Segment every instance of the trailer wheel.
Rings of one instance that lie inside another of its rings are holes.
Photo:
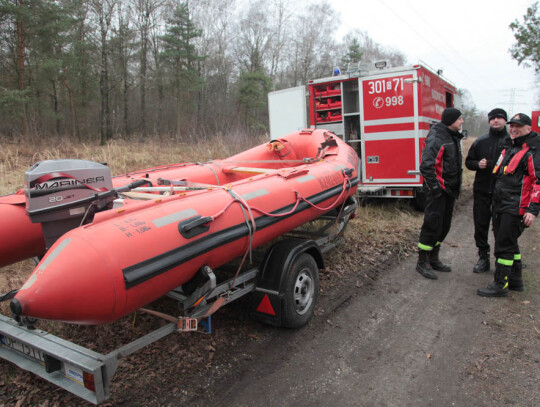
[[[294,260],[288,272],[283,300],[282,317],[282,326],[289,328],[297,328],[303,326],[312,318],[315,306],[318,298],[319,284],[318,267],[313,257],[307,253],[303,253]]]

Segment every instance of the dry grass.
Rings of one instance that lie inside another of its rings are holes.
[[[65,158],[83,159],[108,164],[113,174],[120,174],[135,170],[173,163],[196,161],[205,161],[216,158],[224,158],[266,141],[264,137],[252,138],[245,135],[219,136],[201,141],[181,142],[170,139],[152,139],[144,143],[113,140],[103,147],[96,144],[77,144],[70,140],[55,141],[56,147],[51,147],[51,141],[43,141],[32,145],[3,141],[0,146],[0,195],[11,193],[23,185],[25,171],[38,161]]]

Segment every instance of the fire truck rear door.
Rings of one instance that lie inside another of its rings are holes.
[[[269,115],[270,133],[271,139],[276,139],[284,136],[292,132],[307,128],[306,88],[302,86],[290,88],[268,93],[268,103]]]
[[[361,78],[361,84],[359,93],[361,118],[360,124],[362,137],[361,144],[362,172],[362,182],[367,185],[372,184],[384,184],[413,185],[421,183],[418,173],[420,159],[419,154],[418,85],[416,69],[399,72],[390,72]]]

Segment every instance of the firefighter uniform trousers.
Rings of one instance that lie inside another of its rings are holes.
[[[475,232],[474,236],[477,247],[480,253],[489,253],[490,247],[488,242],[489,228],[492,216],[492,194],[485,192],[476,192],[475,190],[474,194],[473,211],[473,215]]]
[[[515,260],[520,262],[521,258],[520,251],[518,243],[518,239],[524,230],[523,217],[518,215],[514,215],[506,213],[499,213],[495,212],[493,215],[493,225],[495,237],[495,248],[494,253],[498,263],[508,266],[512,266]]]
[[[424,219],[419,238],[419,248],[423,250],[430,251],[435,247],[439,245],[443,242],[450,229],[451,224],[455,198],[443,191],[440,197],[434,198],[428,195],[424,215]]]

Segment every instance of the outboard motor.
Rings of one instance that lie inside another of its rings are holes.
[[[113,190],[112,179],[110,169],[105,165],[90,161],[74,159],[44,160],[35,164],[25,173],[26,212],[33,223],[41,223],[47,250],[61,236],[68,231],[81,225],[83,221],[91,221],[95,212],[109,206],[115,198],[115,194],[103,194]]]

